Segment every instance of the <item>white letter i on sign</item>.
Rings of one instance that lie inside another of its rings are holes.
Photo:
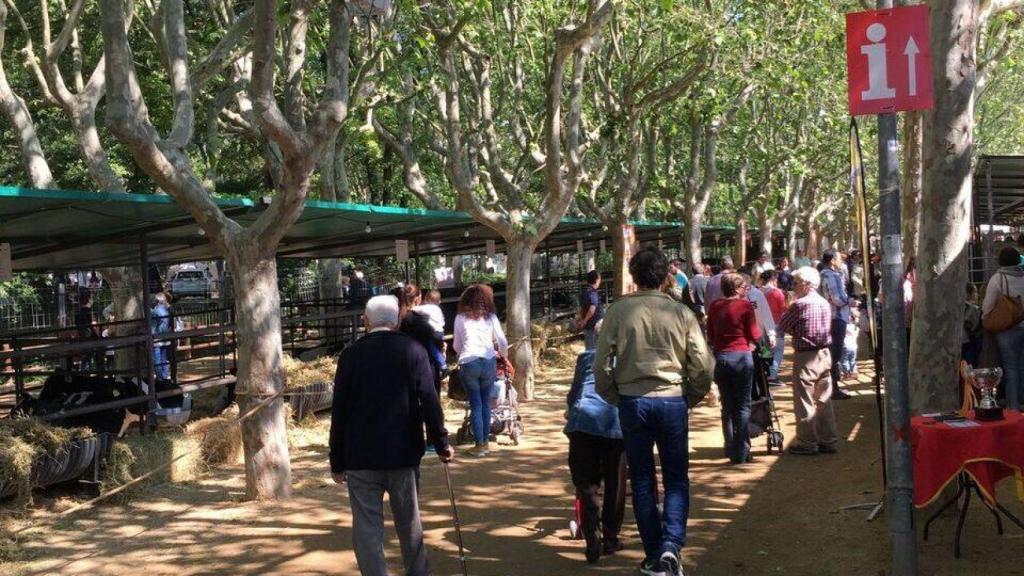
[[[883,41],[886,35],[886,27],[880,23],[873,23],[867,29],[867,37],[873,44],[866,45],[861,47],[861,53],[868,57],[868,73],[869,85],[868,90],[862,92],[862,99],[866,101],[870,100],[889,99],[895,97],[895,89],[888,86],[887,74],[886,45]]]

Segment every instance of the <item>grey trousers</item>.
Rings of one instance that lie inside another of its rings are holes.
[[[418,505],[417,476],[415,467],[390,470],[359,470],[347,472],[347,483],[353,519],[353,545],[358,565],[362,576],[388,576],[384,550],[385,537],[383,507],[383,495],[387,491],[401,549],[406,576],[427,576],[429,572],[426,550]]]

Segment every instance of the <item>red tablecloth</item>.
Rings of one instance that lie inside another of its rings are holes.
[[[1024,467],[1024,416],[1020,412],[1005,410],[1005,420],[993,422],[978,422],[979,426],[958,429],[946,422],[937,422],[931,417],[914,417],[911,422],[914,471],[914,505],[921,508],[937,498],[945,485],[954,480],[962,470],[971,476],[988,499],[994,502],[995,484],[1008,476],[1016,475],[1019,491],[1024,488],[1021,480]]]

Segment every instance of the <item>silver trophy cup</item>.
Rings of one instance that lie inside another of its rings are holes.
[[[980,395],[975,411],[975,417],[979,420],[999,420],[1003,418],[1002,408],[998,404],[996,397],[998,387],[1003,373],[1002,368],[972,369],[969,373],[974,387],[979,391]]]

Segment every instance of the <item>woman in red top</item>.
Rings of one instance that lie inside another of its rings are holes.
[[[716,359],[714,378],[721,395],[722,422],[726,454],[734,465],[751,461],[749,434],[749,426],[754,368],[752,353],[760,334],[753,305],[746,299],[747,284],[741,275],[732,273],[724,276],[721,283],[723,297],[712,304],[708,314],[707,328],[708,338]]]

